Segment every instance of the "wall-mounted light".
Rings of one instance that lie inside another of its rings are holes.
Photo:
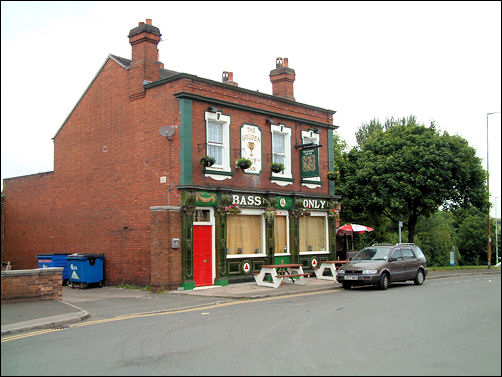
[[[209,112],[213,112],[213,113],[218,111],[218,109],[214,106],[209,106],[208,109]]]
[[[275,123],[274,122],[272,118],[266,118],[266,123],[271,124]]]
[[[312,129],[310,128],[307,130],[316,134],[320,134],[321,131],[317,128]]]

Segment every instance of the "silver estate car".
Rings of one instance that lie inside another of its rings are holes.
[[[428,273],[427,262],[426,257],[417,245],[410,243],[400,243],[395,245],[389,244],[376,244],[364,248],[354,255],[350,262],[342,266],[337,272],[336,280],[346,289],[350,289],[352,286],[367,285],[375,285],[384,290],[388,288],[392,282],[401,282],[411,280],[417,285],[422,285]]]

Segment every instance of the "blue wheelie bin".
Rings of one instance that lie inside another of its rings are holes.
[[[104,254],[71,254],[66,257],[66,260],[69,266],[69,285],[73,288],[77,286],[83,289],[87,288],[88,285],[96,283],[101,288],[104,284]]]
[[[68,283],[69,277],[69,267],[67,263],[66,258],[71,253],[49,253],[45,254],[37,254],[38,262],[38,268],[61,267],[63,267],[62,278],[62,284]]]

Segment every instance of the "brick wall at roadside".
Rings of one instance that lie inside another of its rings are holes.
[[[63,268],[48,268],[44,269],[1,271],[1,300],[36,298],[43,299],[51,299],[62,300],[62,272]]]

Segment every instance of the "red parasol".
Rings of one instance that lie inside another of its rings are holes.
[[[375,230],[372,228],[367,226],[356,224],[346,224],[337,229],[337,233],[336,231],[337,236],[340,235],[345,235],[343,236],[351,235],[352,241],[352,249],[354,244],[353,238],[353,233],[359,234],[372,231]]]
[[[373,231],[374,229],[370,227],[362,225],[356,224],[346,224],[337,229],[337,235],[339,234],[346,235],[355,233],[358,234]]]

